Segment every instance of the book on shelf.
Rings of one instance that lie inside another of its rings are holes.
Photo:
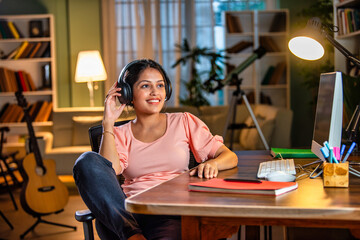
[[[23,41],[25,42],[22,42],[19,48],[17,53],[14,57],[13,59],[15,60],[19,59],[21,55],[25,50],[27,46],[29,43],[28,41]]]
[[[280,49],[273,39],[273,38],[266,36],[261,36],[259,40],[260,40],[260,46],[261,46],[265,48],[267,52],[278,52],[282,51]]]
[[[232,46],[226,49],[226,52],[229,53],[238,53],[247,48],[252,46],[253,44],[252,42],[248,41],[241,41]]]
[[[14,92],[17,90],[16,83],[15,86],[12,78],[12,73],[10,69],[4,68],[3,68],[5,75],[5,80],[7,88],[6,87],[8,93],[9,92]]]
[[[16,122],[19,114],[22,110],[22,108],[16,104],[11,104],[10,103],[9,108],[4,114],[4,118],[2,119],[2,123],[7,123]]]
[[[38,113],[37,114],[35,117],[34,122],[41,122],[43,121],[46,109],[49,103],[48,101],[43,101]]]
[[[8,91],[6,82],[4,68],[2,67],[0,67],[0,86],[1,92],[6,92]]]
[[[284,75],[286,71],[286,63],[284,60],[276,65],[274,70],[272,74],[268,84],[271,85],[282,84],[286,83],[283,81],[285,80]]]
[[[271,148],[270,153],[273,158],[317,158],[317,156],[310,150],[312,149],[298,149],[280,148]]]
[[[50,116],[51,116],[53,104],[52,102],[48,102],[46,105],[46,106],[41,114],[41,115],[38,120],[41,122],[49,121]]]
[[[41,42],[37,42],[31,52],[30,54],[29,52],[28,58],[33,58],[40,48],[42,44]]]
[[[18,84],[19,90],[24,91],[28,91],[28,87],[26,85],[24,76],[22,71],[16,71],[15,73]]]
[[[263,195],[268,195],[277,196],[294,190],[298,188],[297,182],[275,182],[269,181],[251,182],[243,181],[245,182],[237,181],[227,181],[223,179],[214,178],[209,180],[195,183],[191,183],[188,185],[189,191],[205,192],[224,193],[248,194]]]
[[[228,33],[239,33],[243,32],[242,26],[239,18],[228,13],[226,15],[226,24]]]
[[[2,34],[3,38],[6,39],[10,39],[14,38],[14,37],[8,25],[7,20],[1,19],[0,20],[0,27]]]
[[[286,14],[284,13],[276,13],[271,23],[270,27],[269,32],[285,32],[286,30]]]
[[[11,122],[17,123],[15,122],[20,122],[23,116],[23,109],[18,105],[16,105],[14,114],[13,115],[10,121]]]
[[[30,109],[33,111],[30,111],[30,113],[31,121],[34,122],[41,108],[44,103],[44,102],[45,101],[41,100],[36,102],[35,101],[33,109]]]
[[[275,67],[273,66],[269,66],[262,80],[261,85],[268,85],[270,82],[271,76],[272,76],[275,69]]]
[[[4,122],[3,121],[3,117],[4,118],[6,113],[8,110],[10,106],[10,103],[8,102],[6,103],[5,103],[1,109],[0,114],[0,123]]]
[[[10,53],[3,57],[5,58],[2,59],[9,59],[7,60],[12,59],[13,59],[18,52],[19,48],[14,48],[16,49],[13,49]]]
[[[30,41],[24,50],[22,54],[20,54],[19,58],[28,58],[28,57],[35,45],[35,43],[32,43]]]
[[[39,58],[43,57],[44,54],[50,46],[50,43],[48,42],[42,42],[41,46],[40,47],[37,52],[37,54],[36,52],[34,56],[35,58]]]
[[[28,87],[29,91],[36,91],[37,89],[35,84],[30,74],[26,72],[23,72],[23,74],[25,77],[25,81]]]
[[[12,34],[15,39],[19,39],[20,37],[20,35],[17,29],[12,21],[7,21],[8,26],[10,30],[12,33]]]
[[[0,20],[0,31],[1,39],[6,39],[7,37],[4,29],[2,25],[2,20]]]

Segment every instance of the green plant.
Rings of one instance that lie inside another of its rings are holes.
[[[193,106],[198,107],[206,105],[210,105],[208,101],[205,96],[205,93],[209,92],[209,86],[204,85],[204,80],[212,78],[213,79],[221,79],[223,75],[223,68],[226,57],[220,52],[215,52],[211,49],[206,47],[201,48],[196,46],[196,47],[191,48],[188,42],[185,38],[182,44],[176,44],[176,47],[181,51],[182,55],[171,67],[175,67],[180,64],[185,65],[189,63],[190,65],[190,80],[188,81],[182,80],[182,82],[185,86],[188,92],[186,98],[180,98],[180,102],[182,105]],[[210,69],[201,71],[199,66],[203,67],[206,63],[202,62],[205,60],[210,64]]]

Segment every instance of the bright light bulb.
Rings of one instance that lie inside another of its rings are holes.
[[[321,58],[324,54],[324,49],[322,45],[320,43],[313,39],[308,37],[302,36],[298,37],[295,37],[290,40],[288,44],[288,46],[291,52],[298,57],[307,60],[316,60]]]

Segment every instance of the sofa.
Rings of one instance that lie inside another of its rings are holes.
[[[55,111],[53,114],[53,125],[52,132],[36,132],[37,136],[40,137],[39,146],[45,159],[55,159],[58,175],[68,175],[72,174],[72,168],[77,158],[85,151],[90,151],[88,132],[89,127],[94,125],[101,124],[103,109],[88,110],[83,109],[68,109],[65,111]],[[267,105],[252,105],[252,109],[255,115],[265,137],[270,147],[282,147],[286,148],[291,147],[290,138],[291,127],[293,114],[291,110],[284,108],[280,108]],[[163,111],[168,112],[189,112],[195,115],[205,122],[213,134],[224,136],[224,130],[229,113],[229,106],[206,106],[198,108],[185,106],[187,107],[165,107]],[[246,150],[265,149],[259,136],[256,128],[246,128],[234,131],[233,144],[233,150]],[[253,125],[252,120],[245,105],[237,105],[236,123],[245,123],[250,126]],[[135,111],[131,108],[126,108],[118,120],[129,120],[135,118]],[[225,139],[225,144],[228,145],[230,140],[228,133]]]

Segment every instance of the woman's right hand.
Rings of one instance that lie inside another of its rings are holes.
[[[118,119],[122,112],[125,106],[125,104],[120,104],[122,105],[118,106],[117,107],[116,100],[119,96],[121,96],[120,92],[121,88],[117,88],[117,82],[115,82],[110,89],[106,97],[104,105],[105,105],[104,109],[103,126],[105,130],[107,126],[112,128],[116,120]]]

